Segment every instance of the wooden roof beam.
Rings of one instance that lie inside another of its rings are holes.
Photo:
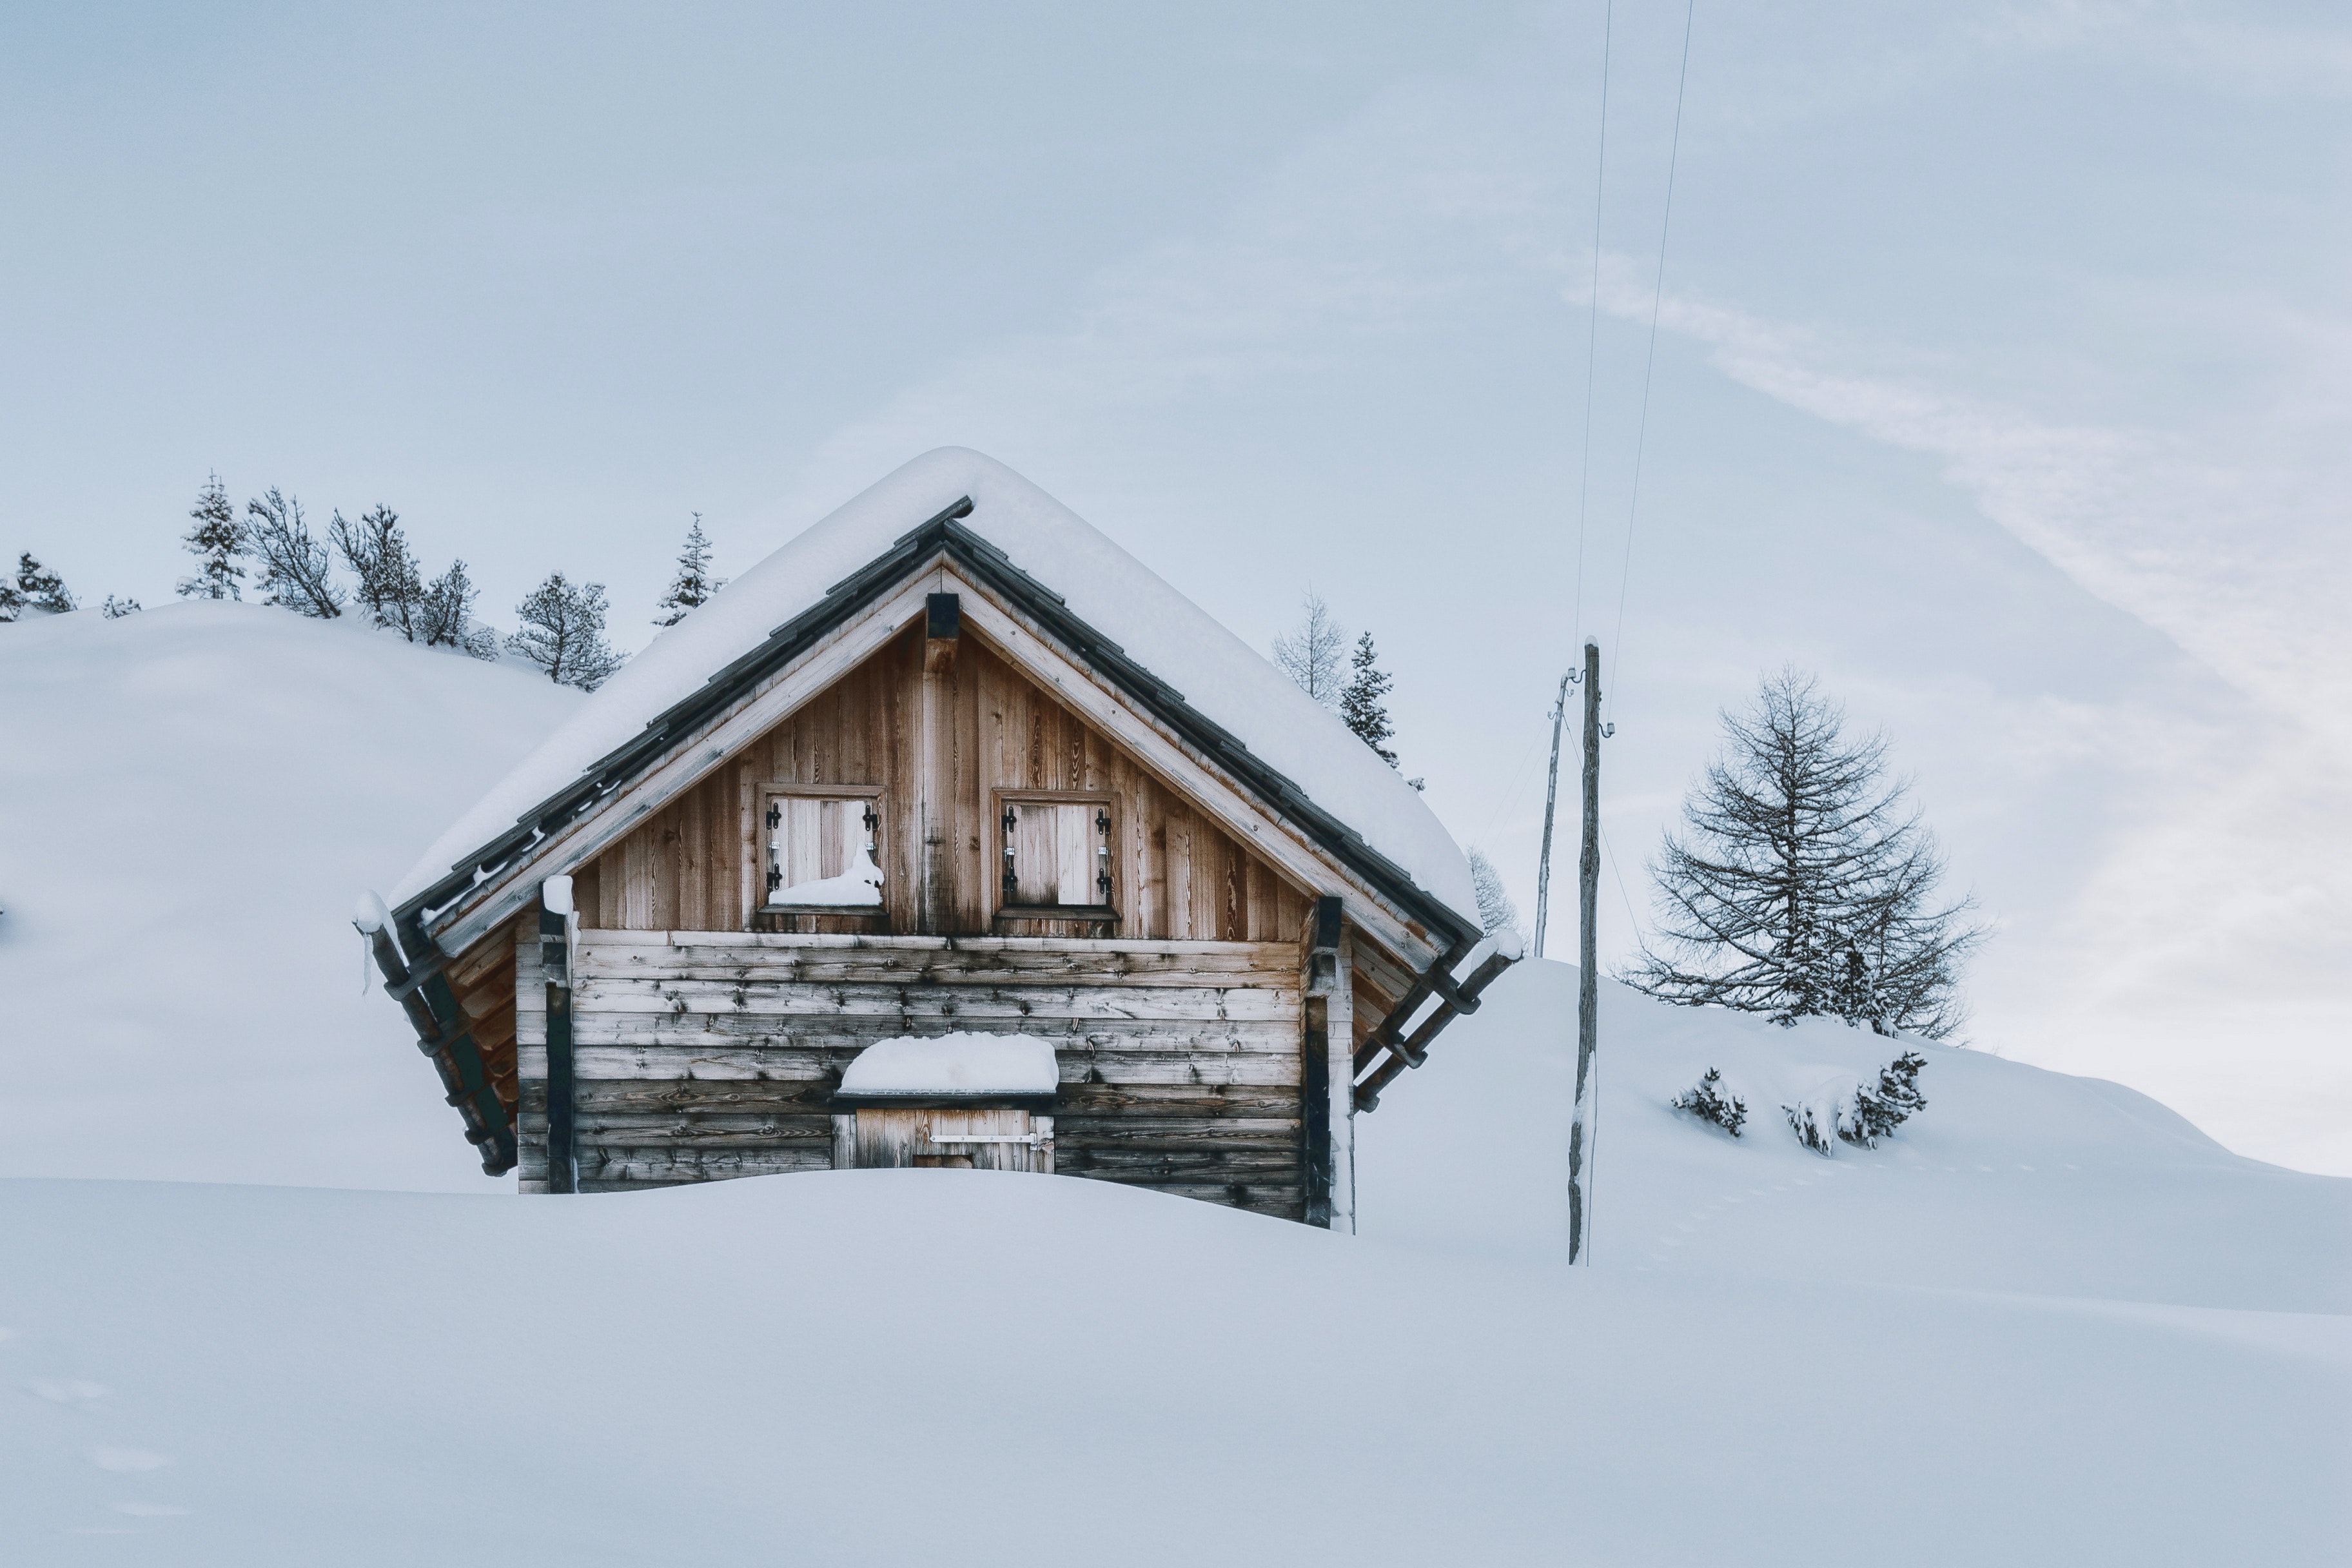
[[[1354,1101],[1357,1111],[1369,1112],[1377,1107],[1381,1091],[1408,1068],[1420,1066],[1425,1059],[1428,1047],[1451,1021],[1462,1013],[1475,1010],[1480,994],[1517,961],[1517,956],[1499,950],[1490,954],[1457,988],[1449,983],[1437,990],[1442,1003],[1408,1039],[1400,1042],[1380,1037],[1360,1056],[1376,1054],[1382,1046],[1388,1047],[1388,1056],[1371,1074],[1355,1085]],[[1410,1016],[1402,1006],[1390,1020]],[[1391,1026],[1385,1020],[1381,1028],[1388,1029]]]

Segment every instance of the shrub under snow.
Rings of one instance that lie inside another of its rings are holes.
[[[1856,1086],[1852,1131],[1840,1132],[1850,1142],[1874,1148],[1879,1138],[1893,1132],[1909,1116],[1925,1109],[1927,1102],[1917,1088],[1917,1075],[1927,1063],[1917,1052],[1906,1051],[1881,1068],[1877,1087]]]
[[[1748,1115],[1744,1100],[1735,1093],[1727,1095],[1724,1091],[1719,1071],[1711,1066],[1696,1085],[1669,1101],[1674,1108],[1687,1111],[1724,1130],[1736,1139]]]
[[[1917,1089],[1917,1075],[1927,1063],[1917,1052],[1907,1051],[1880,1069],[1876,1086],[1833,1079],[1802,1099],[1782,1107],[1793,1132],[1805,1146],[1825,1155],[1834,1155],[1836,1140],[1870,1149],[1927,1103]]]

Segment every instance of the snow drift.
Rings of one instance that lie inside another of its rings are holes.
[[[110,620],[85,611],[0,628],[0,1173],[470,1188],[485,1185],[403,1017],[379,991],[350,923],[354,890],[384,881],[446,817],[452,802],[485,786],[578,705],[580,694],[524,672],[416,646],[348,620],[324,624],[265,605],[194,601]]]

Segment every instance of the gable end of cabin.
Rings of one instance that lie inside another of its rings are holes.
[[[1318,1225],[1352,1228],[1351,1120],[1508,961],[1493,957],[1457,974],[1478,933],[960,522],[968,500],[941,512],[727,668],[372,933],[379,962],[491,1172],[516,1171],[524,1192],[593,1192],[874,1163],[994,1166],[1117,1181]],[[1052,1058],[1051,1093],[981,1093],[947,1079],[897,1101],[845,1091],[853,1066],[878,1046],[1010,1038]]]

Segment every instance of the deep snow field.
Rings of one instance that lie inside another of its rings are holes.
[[[947,1170],[823,1173],[627,1195],[520,1202],[481,1177],[391,1004],[362,984],[347,914],[570,707],[542,682],[270,609],[203,605],[0,629],[0,1562],[32,1564],[1089,1563],[2336,1564],[2352,1524],[2352,1184],[2236,1158],[2142,1095],[1980,1055],[1926,1046],[1927,1110],[1877,1149],[1810,1153],[1785,1129],[1776,1101],[1886,1060],[1893,1043],[1820,1022],[1789,1031],[1606,987],[1593,1268],[1560,1263],[1573,969],[1521,965],[1359,1125],[1362,1236],[1353,1238],[1097,1183]],[[1710,1064],[1748,1098],[1752,1120],[1737,1142],[1665,1106]]]

